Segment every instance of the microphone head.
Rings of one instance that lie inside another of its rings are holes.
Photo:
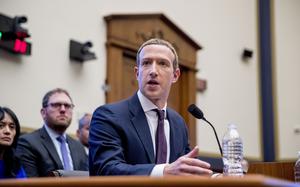
[[[204,115],[202,111],[194,104],[191,104],[188,108],[188,110],[195,118],[200,119],[204,119]]]

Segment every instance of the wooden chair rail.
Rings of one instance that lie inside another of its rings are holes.
[[[295,162],[254,162],[249,164],[249,168],[248,173],[251,174],[262,174],[267,176],[271,176],[271,177],[283,179],[291,181],[294,181],[294,166]]]
[[[70,178],[41,178],[19,179],[8,179],[0,180],[0,187],[142,187],[140,186],[147,187],[197,187],[201,186],[214,187],[220,186],[227,187],[255,187],[278,186],[297,186],[297,184],[286,181],[273,178],[266,177],[262,175],[247,175],[243,177],[222,177],[218,178],[202,177],[156,177],[158,178],[143,176],[112,176],[108,177],[106,176],[79,178],[72,177]]]

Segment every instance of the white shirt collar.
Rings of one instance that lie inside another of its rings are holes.
[[[140,90],[138,90],[137,94],[142,107],[145,113],[149,111],[152,111],[154,109],[158,109],[158,107],[154,104],[146,97],[144,96]],[[166,111],[167,106],[167,103],[166,103],[162,110]],[[166,117],[166,112],[165,113],[165,119]]]

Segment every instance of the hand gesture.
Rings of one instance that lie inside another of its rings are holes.
[[[177,160],[172,163],[166,165],[164,169],[164,175],[210,175],[213,173],[211,169],[210,171],[210,164],[206,162],[200,160],[196,158],[194,158],[198,156],[198,152],[199,150],[198,146],[195,146],[195,148],[187,154],[178,158]]]

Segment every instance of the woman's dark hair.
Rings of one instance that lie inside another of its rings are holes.
[[[4,117],[4,109],[3,111],[2,107],[0,107],[0,122]]]
[[[17,141],[20,135],[20,124],[18,119],[16,115],[10,108],[6,107],[0,107],[0,119],[1,121],[4,117],[4,113],[8,114],[12,119],[15,125],[16,129],[16,134],[13,141],[12,146],[13,147],[15,148],[17,144]],[[3,117],[2,115],[1,113],[3,113]]]
[[[0,120],[3,120],[5,113],[9,115],[12,119],[15,125],[16,129],[16,133],[12,144],[10,147],[6,148],[4,153],[3,160],[5,163],[5,176],[8,178],[12,178],[16,177],[16,172],[19,170],[20,166],[19,162],[16,158],[14,154],[18,139],[20,135],[20,124],[18,119],[16,115],[12,110],[7,107],[0,107]]]

